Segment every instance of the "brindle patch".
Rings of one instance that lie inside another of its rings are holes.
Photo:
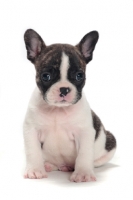
[[[41,149],[43,149],[43,142],[41,142]]]
[[[103,127],[104,132],[106,136],[106,139],[105,148],[107,151],[111,151],[112,149],[116,147],[116,140],[112,133],[111,133],[108,131],[106,131],[100,119],[94,112],[94,111],[91,110],[92,114],[93,124],[94,128],[96,131],[95,140],[98,138],[101,130],[101,127]]]
[[[35,66],[37,71],[43,65],[45,66],[50,64],[48,63],[52,61],[54,65],[53,66],[53,67],[57,67],[59,66],[58,64],[61,60],[62,52],[64,52],[72,61],[73,59],[73,63],[77,64],[77,66],[84,71],[85,71],[86,65],[85,61],[84,61],[83,57],[76,47],[72,46],[73,45],[63,44],[55,44],[48,46],[42,50],[41,55],[36,59]],[[73,67],[75,67],[74,65]],[[70,64],[71,66],[71,63]]]
[[[99,137],[100,131],[101,131],[102,123],[100,119],[94,112],[94,111],[91,110],[93,122],[93,126],[96,131],[95,140]]]
[[[108,131],[105,131],[106,135],[106,141],[105,148],[107,151],[111,151],[112,149],[116,148],[117,142],[116,144],[116,140],[113,134]]]

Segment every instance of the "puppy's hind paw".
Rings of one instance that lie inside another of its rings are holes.
[[[58,169],[59,168],[54,165],[50,163],[46,162],[45,163],[44,165],[46,172],[57,171]]]

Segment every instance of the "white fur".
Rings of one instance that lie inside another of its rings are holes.
[[[26,163],[25,178],[40,178],[47,177],[47,174],[45,170],[50,171],[50,167],[53,170],[62,168],[62,166],[69,166],[75,169],[70,178],[71,181],[79,182],[86,181],[94,181],[96,180],[93,169],[94,165],[97,166],[101,165],[111,158],[114,154],[113,150],[109,155],[105,148],[105,134],[103,129],[101,129],[101,132],[95,143],[95,131],[93,127],[92,117],[91,110],[87,101],[84,94],[82,94],[82,98],[75,104],[72,104],[72,101],[65,104],[68,106],[60,106],[60,103],[55,101],[56,99],[56,95],[59,95],[58,91],[60,87],[70,87],[71,91],[72,99],[74,99],[76,94],[76,89],[67,79],[67,73],[69,66],[69,59],[63,52],[62,56],[61,71],[61,80],[53,85],[48,92],[47,95],[48,102],[44,101],[44,100],[38,88],[35,89],[30,100],[24,123],[24,137],[26,157]],[[43,143],[43,147],[42,149],[40,143]]]
[[[63,51],[62,53],[62,60],[60,68],[61,80],[61,81],[65,81],[63,82],[67,81],[67,74],[69,66],[69,58]]]

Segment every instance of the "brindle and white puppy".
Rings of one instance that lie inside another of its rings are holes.
[[[41,37],[33,30],[29,29],[25,33],[24,37],[27,51],[27,58],[35,65],[36,73],[36,79],[37,87],[33,93],[29,104],[24,124],[24,137],[26,157],[26,163],[25,178],[40,178],[47,177],[47,172],[54,170],[69,171],[73,171],[70,180],[76,182],[80,182],[95,181],[94,168],[102,165],[109,161],[114,155],[116,148],[116,141],[113,135],[109,132],[105,130],[100,120],[94,112],[90,108],[85,96],[82,91],[86,77],[85,78],[86,64],[92,59],[93,51],[98,40],[98,32],[93,31],[85,35],[78,45],[74,46],[66,44],[57,44],[46,46]]]

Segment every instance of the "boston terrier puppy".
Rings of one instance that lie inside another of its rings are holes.
[[[95,181],[96,179],[94,172],[94,167],[98,167],[103,165],[109,161],[113,156],[116,150],[116,138],[108,131],[106,131],[100,119],[91,109],[82,90],[85,84],[86,74],[86,64],[92,60],[93,55],[93,51],[98,40],[99,36],[97,31],[93,31],[85,35],[79,43],[78,45],[74,46],[67,44],[54,44],[47,47],[45,43],[38,33],[31,29],[29,29],[25,32],[24,36],[27,52],[27,58],[34,64],[36,72],[36,81],[37,85],[31,97],[23,126],[25,150],[26,154],[26,168],[24,176],[25,178],[38,179],[47,177],[47,173],[54,170],[67,171],[73,171],[70,177],[70,181],[75,182],[82,182]]]

